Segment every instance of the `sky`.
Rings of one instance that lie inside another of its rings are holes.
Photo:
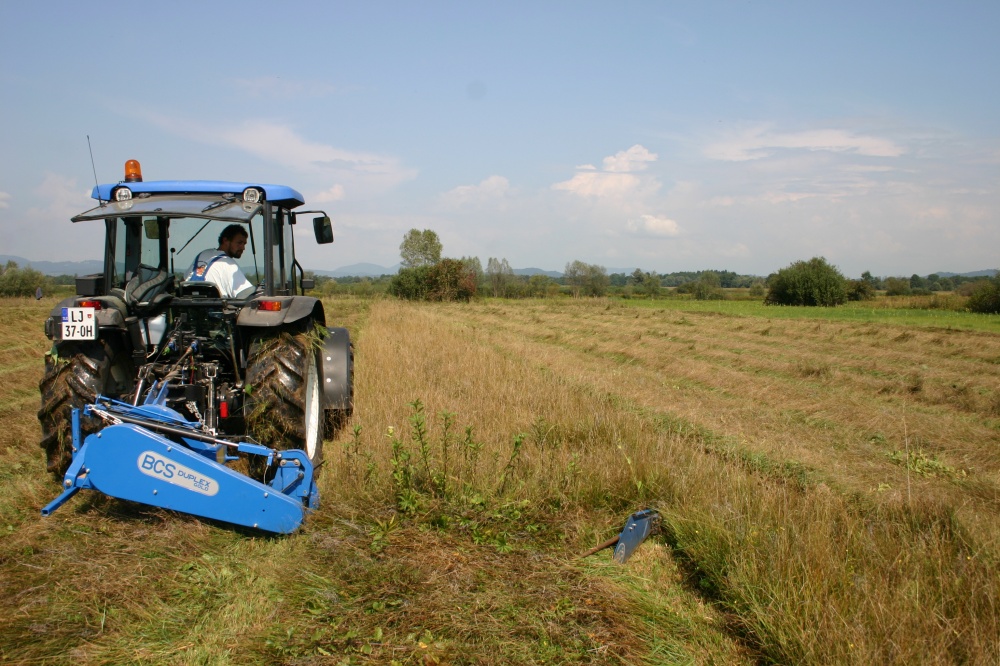
[[[849,277],[963,272],[1000,267],[1000,2],[559,2],[338,2],[0,2],[0,253],[51,261],[98,259],[103,247],[98,226],[68,220],[91,206],[94,181],[118,182],[126,159],[139,159],[146,180],[197,179],[289,184],[305,195],[307,209],[324,209],[333,219],[336,243],[317,247],[306,224],[295,240],[304,267],[325,271],[361,262],[390,266],[399,262],[399,244],[409,228],[433,229],[449,257],[506,258],[512,267],[561,270],[574,259],[614,269],[668,272],[713,269],[765,276],[797,261],[821,255]]]

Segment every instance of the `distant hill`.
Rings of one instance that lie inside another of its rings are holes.
[[[379,277],[383,275],[392,275],[398,272],[400,265],[397,264],[391,267],[385,267],[370,263],[359,263],[333,269],[332,271],[320,270],[311,270],[317,275],[336,278],[341,277]]]
[[[1000,269],[987,269],[964,273],[942,272],[935,273],[940,277],[994,277],[1000,270]]]
[[[518,269],[512,269],[515,275],[533,276],[534,275],[544,275],[553,278],[559,278],[563,277],[563,273],[558,271],[547,271],[542,269],[529,267],[530,268]]]
[[[20,267],[30,267],[46,275],[85,275],[103,272],[103,260],[90,260],[71,262],[33,261],[22,257],[10,255],[0,255],[0,266],[10,261],[14,261]]]
[[[402,265],[398,264],[388,267],[367,263],[358,263],[331,270],[312,270],[315,274],[334,278],[343,277],[378,277],[384,275],[395,275]],[[514,274],[527,276],[538,275],[544,275],[554,278],[561,278],[563,274],[557,271],[548,271],[537,268],[526,268],[522,269],[513,269]]]

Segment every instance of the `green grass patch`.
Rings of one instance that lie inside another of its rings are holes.
[[[758,301],[730,300],[707,301],[666,300],[634,300],[620,301],[624,307],[643,309],[699,313],[709,313],[780,320],[816,319],[820,320],[886,324],[926,328],[936,328],[1000,332],[1000,315],[984,314],[951,310],[872,307],[868,302],[852,302],[836,307],[768,306]]]

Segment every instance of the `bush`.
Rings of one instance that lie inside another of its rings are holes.
[[[876,295],[876,290],[870,281],[863,280],[850,280],[847,287],[847,299],[851,301],[863,301],[874,300]]]
[[[463,261],[452,259],[443,259],[434,264],[401,269],[391,280],[388,289],[388,294],[408,300],[423,300],[446,301],[460,300],[469,301],[476,292],[477,286],[477,277],[473,268]]]
[[[432,266],[427,265],[408,268],[401,268],[397,274],[391,278],[388,290],[388,294],[407,300],[421,300],[425,299],[429,290],[428,277]]]
[[[459,300],[468,302],[475,294],[477,290],[477,276],[475,270],[460,260],[450,259],[443,259],[431,267],[427,274],[428,284],[427,296],[428,300],[447,301]]]
[[[693,285],[693,292],[696,300],[724,300],[725,296],[721,286],[721,281],[718,273],[711,271],[704,271],[697,282]]]
[[[37,289],[42,288],[43,293],[51,290],[51,281],[42,273],[30,267],[19,268],[16,262],[8,261],[5,266],[0,267],[0,296],[9,297],[35,297]]]
[[[769,291],[763,303],[768,304],[816,306],[834,306],[844,303],[847,297],[846,280],[837,268],[831,265],[822,257],[815,257],[807,261],[797,261],[773,275],[768,279]]]
[[[572,289],[574,297],[585,295],[598,297],[606,294],[610,279],[604,266],[588,264],[578,260],[567,263],[564,273],[564,280]]]
[[[902,278],[893,277],[887,279],[885,282],[887,296],[902,296],[911,294],[911,288],[909,280]]]
[[[978,282],[975,289],[970,295],[967,304],[968,309],[972,312],[988,314],[995,314],[1000,313],[1000,276],[991,280]]]
[[[964,282],[957,287],[955,291],[958,295],[968,297],[988,284],[988,280],[984,279],[976,279],[976,280]]]

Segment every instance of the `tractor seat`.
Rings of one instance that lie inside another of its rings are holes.
[[[212,298],[219,299],[221,296],[218,286],[211,282],[199,281],[182,281],[179,286],[179,291],[180,295],[185,296],[203,298]]]
[[[112,289],[111,293],[124,301],[130,314],[140,317],[148,317],[159,313],[164,305],[171,300],[174,277],[165,270],[140,264],[135,274],[126,284],[124,289]]]

